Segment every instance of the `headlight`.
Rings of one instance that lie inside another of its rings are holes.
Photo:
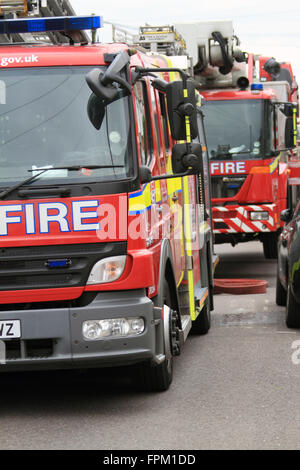
[[[256,220],[268,220],[269,216],[269,213],[266,211],[256,211],[254,212],[250,212],[250,219],[255,221]]]
[[[112,319],[94,320],[90,320],[83,322],[82,327],[82,333],[85,340],[97,340],[106,338],[111,337],[115,337],[132,336],[139,335],[144,332],[145,326],[144,319],[140,317],[133,317],[131,318],[118,318]]]
[[[124,270],[126,261],[126,255],[124,256],[118,256],[105,258],[95,263],[90,273],[89,277],[87,281],[87,285],[91,285],[96,284],[112,282],[118,279],[122,274]]]

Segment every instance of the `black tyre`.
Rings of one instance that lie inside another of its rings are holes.
[[[287,292],[285,288],[282,285],[279,278],[278,267],[277,265],[277,270],[276,289],[276,304],[280,306],[285,306],[287,302]]]
[[[192,334],[203,335],[207,334],[209,330],[211,325],[211,321],[210,306],[209,298],[207,298],[205,304],[202,309],[196,320],[192,322],[192,327],[191,332]]]
[[[169,338],[164,338],[165,349],[164,353],[166,357],[164,361],[161,364],[155,365],[148,363],[137,364],[137,381],[140,389],[147,392],[159,392],[168,390],[173,378],[173,358],[170,346],[172,338],[171,339],[172,329],[172,322],[170,319],[170,331]],[[164,287],[163,300],[165,305],[169,306],[171,309],[171,296],[168,283],[165,280]]]
[[[277,232],[273,233],[268,233],[264,234],[263,243],[263,249],[264,255],[266,259],[277,259],[278,255],[277,246],[278,236]]]
[[[300,305],[296,300],[293,295],[291,290],[290,283],[288,286],[287,296],[286,311],[286,323],[287,327],[292,328],[300,328]]]

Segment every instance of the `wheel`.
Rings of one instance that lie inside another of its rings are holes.
[[[164,337],[164,349],[165,359],[161,364],[155,365],[148,363],[137,364],[137,380],[140,389],[147,392],[167,391],[173,379],[173,355],[179,353],[175,350],[179,347],[177,321],[177,312],[170,310],[170,314],[168,319],[164,318],[164,324],[162,325]],[[166,279],[164,283],[163,301],[165,305],[171,308],[171,296],[169,286]]]
[[[280,306],[285,306],[287,302],[287,293],[286,291],[282,285],[279,278],[278,266],[277,265],[277,269],[276,288],[276,304]]]
[[[264,255],[266,259],[277,259],[278,255],[277,248],[277,244],[278,236],[277,232],[273,233],[270,233],[264,234],[264,237],[262,241],[263,243],[263,249]]]
[[[208,297],[201,311],[195,321],[192,322],[192,326],[191,333],[193,334],[202,335],[207,334],[209,330],[211,325],[211,321],[210,306],[209,297]]]
[[[292,328],[300,328],[300,305],[295,299],[292,293],[290,283],[288,285],[287,297],[286,310],[286,323],[287,327]]]

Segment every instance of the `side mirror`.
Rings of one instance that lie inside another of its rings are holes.
[[[90,121],[95,128],[95,129],[99,130],[101,127],[105,114],[105,102],[99,98],[93,93],[92,93],[88,101],[87,110],[88,116]]]
[[[292,103],[288,103],[284,105],[284,113],[287,118],[286,126],[285,131],[285,138],[286,148],[291,149],[291,148],[295,148],[297,145],[297,136],[298,132],[297,125],[297,114],[298,108],[296,104]]]
[[[151,170],[148,166],[144,165],[140,166],[140,180],[141,184],[145,184],[155,180],[170,179],[175,178],[179,176],[181,177],[194,174],[203,174],[202,148],[201,144],[195,143],[189,144],[189,146],[185,143],[183,144],[174,144],[172,151],[172,170],[173,174],[169,174],[156,176],[152,176]]]
[[[114,100],[118,93],[118,89],[113,84],[103,85],[102,80],[104,75],[100,69],[94,68],[86,75],[86,80],[89,87],[92,91],[98,98],[103,100],[110,101]]]
[[[298,110],[297,109],[296,105],[295,105],[291,103],[284,103],[282,107],[281,106],[281,110],[286,117],[293,117],[294,111],[294,109]]]
[[[121,70],[130,62],[130,58],[126,51],[121,51],[123,52],[118,53],[110,65],[104,73],[99,69],[95,68],[88,72],[86,76],[86,80],[89,87],[98,98],[106,100],[111,101],[115,99],[118,93],[118,89],[113,83],[117,83],[123,88],[127,90],[130,95],[131,93],[131,87],[129,83],[124,79],[120,75]]]
[[[174,174],[180,174],[185,172],[190,168],[190,174],[197,174],[201,173],[202,165],[203,164],[202,157],[202,148],[201,144],[195,143],[190,144],[191,153],[187,153],[187,146],[184,142],[183,144],[174,144],[172,151],[172,170]]]
[[[280,220],[286,223],[289,223],[292,219],[293,214],[292,209],[286,209],[282,211],[281,210],[280,219]]]
[[[296,141],[297,133],[294,132],[293,118],[287,118],[285,125],[285,135],[284,139],[285,143],[285,148],[287,149],[291,149],[296,147]]]
[[[297,106],[293,103],[274,103],[274,112],[276,117],[274,123],[274,131],[276,146],[275,151],[288,150],[296,147],[297,143],[297,129],[296,124]]]
[[[184,96],[183,83],[182,81],[174,81],[167,84],[166,89],[167,104],[171,133],[173,140],[187,140],[189,136],[192,139],[196,138],[198,134],[197,119],[196,107],[195,86],[193,80],[187,80],[187,96]],[[190,136],[187,135],[186,122],[186,117],[189,117],[190,127]]]
[[[89,98],[87,106],[87,111],[89,119],[93,126],[98,130],[101,128],[102,123],[105,116],[106,108],[108,106],[113,102],[126,96],[126,90],[119,88],[114,93],[114,99],[107,99],[101,98],[92,93]]]

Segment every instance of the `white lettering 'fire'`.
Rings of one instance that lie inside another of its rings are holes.
[[[246,163],[242,161],[233,161],[227,162],[222,161],[218,162],[211,162],[210,165],[210,171],[211,175],[219,174],[237,174],[246,173]]]

